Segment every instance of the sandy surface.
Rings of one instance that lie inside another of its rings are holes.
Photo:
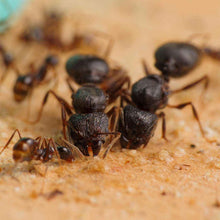
[[[44,164],[35,161],[30,167],[25,163],[15,166],[12,157],[12,146],[1,155],[0,166],[0,219],[148,219],[220,219],[220,209],[216,205],[220,199],[219,185],[220,175],[220,151],[219,146],[207,143],[201,136],[198,126],[192,116],[191,110],[187,108],[181,111],[170,109],[165,110],[167,117],[167,131],[168,143],[161,139],[161,124],[159,123],[156,133],[146,149],[138,151],[121,151],[117,149],[109,154],[105,160],[95,159],[60,165],[55,162]],[[160,44],[169,40],[186,40],[192,33],[208,33],[211,38],[204,43],[220,48],[220,15],[219,0],[211,0],[205,3],[198,0],[188,1],[177,1],[173,0],[159,1],[110,0],[106,1],[96,0],[92,1],[80,0],[72,1],[50,1],[46,4],[40,4],[36,1],[29,5],[29,9],[21,19],[3,40],[14,51],[20,51],[20,45],[15,46],[12,40],[17,29],[21,27],[26,18],[34,19],[39,17],[38,11],[52,2],[54,7],[58,6],[62,10],[68,10],[74,15],[74,19],[79,19],[82,23],[83,28],[98,29],[110,34],[116,42],[110,58],[122,64],[128,70],[133,82],[144,75],[140,63],[141,58],[146,58],[150,68],[156,72],[154,66],[153,51]],[[14,75],[10,74],[1,88],[0,103],[0,145],[3,146],[15,128],[19,128],[24,136],[36,137],[39,135],[54,136],[60,132],[61,127],[59,105],[51,99],[49,104],[45,109],[43,117],[40,123],[34,126],[24,123],[21,119],[25,117],[27,110],[27,102],[19,105],[13,101],[12,87],[14,80]],[[207,135],[219,139],[220,125],[219,117],[220,101],[220,64],[206,58],[199,67],[184,79],[171,81],[171,88],[177,88],[205,74],[210,76],[211,83],[202,103],[198,100],[202,90],[201,85],[170,99],[170,103],[175,104],[191,100],[195,103]],[[19,55],[19,67],[24,69],[27,59],[39,63],[39,56],[43,50],[38,48],[38,55],[28,54],[28,48],[24,48]],[[31,108],[34,117],[48,86],[38,88],[34,93]],[[65,76],[62,62],[58,69],[59,75],[61,80],[57,92],[70,101],[70,94],[62,80]],[[59,190],[63,193],[48,201],[47,196],[54,190]],[[194,42],[200,45],[205,42],[199,37]],[[63,62],[69,54],[63,54]],[[195,144],[196,148],[191,148],[190,144]],[[104,48],[106,42],[101,42]],[[48,170],[45,177],[45,171],[48,166]]]

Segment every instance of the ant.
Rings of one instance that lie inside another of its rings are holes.
[[[14,99],[16,102],[20,102],[24,101],[28,96],[29,98],[29,102],[30,104],[30,99],[34,88],[40,85],[46,84],[47,83],[51,81],[50,79],[45,79],[47,74],[50,68],[51,70],[51,67],[55,76],[54,77],[55,81],[57,76],[55,71],[54,68],[58,63],[59,61],[57,56],[53,55],[48,55],[44,60],[42,64],[37,70],[31,65],[31,72],[23,75],[22,76],[18,70],[16,70],[17,78],[14,85],[13,89]],[[28,116],[29,118],[30,109],[28,106]]]
[[[44,44],[47,47],[53,49],[59,50],[65,52],[71,51],[75,49],[80,48],[84,46],[88,46],[95,49],[95,51],[97,46],[94,41],[93,37],[88,34],[82,33],[79,30],[78,23],[75,24],[75,33],[70,42],[68,43],[64,43],[61,38],[62,27],[65,20],[65,17],[60,13],[52,11],[48,12],[45,12],[43,21],[41,25],[38,25],[30,27],[23,31],[20,35],[20,40],[21,40],[27,43],[30,42],[36,42]],[[93,34],[96,36],[99,36],[106,39],[107,35],[103,33],[95,31]]]
[[[35,139],[27,137],[22,137],[19,130],[17,128],[12,134],[6,144],[0,152],[1,155],[4,151],[9,145],[16,133],[18,134],[19,138],[19,140],[14,144],[13,149],[13,159],[16,163],[18,162],[22,162],[27,161],[29,162],[33,160],[39,160],[43,162],[47,162],[52,159],[54,155],[59,159],[66,160],[64,161],[71,162],[75,160],[75,154],[73,150],[69,147],[63,146],[57,146],[53,140],[52,138],[46,138],[38,137]]]
[[[119,91],[126,83],[129,90],[130,86],[130,78],[127,73],[122,67],[118,66],[114,67],[110,67],[106,60],[110,52],[113,45],[113,41],[109,41],[108,47],[104,53],[103,58],[95,55],[88,55],[79,54],[72,56],[67,60],[66,65],[66,71],[68,75],[67,82],[70,86],[70,79],[80,85],[91,83],[96,85],[100,88],[105,91],[105,93],[109,95],[109,99],[112,100],[112,94],[115,94],[115,89]]]
[[[200,131],[203,137],[206,141],[211,142],[215,142],[210,140],[206,137],[199,118],[197,111],[192,102],[187,102],[176,105],[172,105],[168,104],[168,100],[171,95],[178,92],[186,90],[199,83],[201,80],[196,81],[191,84],[177,90],[170,90],[168,82],[163,76],[155,74],[150,74],[148,70],[145,61],[144,66],[145,72],[147,76],[141,79],[134,83],[131,90],[131,95],[126,91],[122,94],[122,98],[121,105],[123,108],[123,100],[126,100],[130,105],[126,106],[121,113],[119,120],[119,132],[121,132],[121,143],[122,147],[133,148],[137,148],[142,146],[143,144],[145,147],[152,136],[156,127],[157,122],[158,118],[162,118],[162,137],[167,141],[166,134],[166,125],[165,116],[164,112],[156,113],[157,111],[166,107],[180,109],[182,109],[188,106],[191,106],[193,114],[199,125]]]
[[[64,99],[57,95],[54,91],[50,90],[47,92],[44,98],[36,121],[31,123],[35,123],[40,120],[42,113],[44,107],[47,101],[50,94],[54,96],[61,105],[61,114],[63,129],[63,141],[68,144],[74,147],[75,146],[79,149],[81,153],[80,157],[93,155],[94,156],[98,155],[102,147],[106,142],[108,145],[102,157],[105,158],[107,154],[116,141],[120,138],[120,132],[114,132],[118,115],[118,111],[117,107],[112,107],[104,113],[108,102],[108,98],[101,89],[94,85],[89,85],[85,85],[80,88],[75,93],[72,87],[72,100],[73,107],[70,106]],[[110,136],[110,143],[107,142],[106,136]],[[69,117],[68,121],[66,113]],[[66,133],[66,129],[68,133],[68,137]],[[74,115],[73,110],[75,110],[75,114]],[[113,135],[115,137],[112,139]]]
[[[155,67],[161,71],[163,76],[165,77],[168,81],[170,76],[171,77],[178,78],[186,75],[187,74],[196,67],[200,62],[203,54],[205,54],[209,56],[214,59],[220,60],[220,52],[219,50],[215,50],[211,48],[199,48],[194,45],[190,43],[182,42],[169,42],[164,44],[157,48],[154,55],[156,60],[155,65]]]

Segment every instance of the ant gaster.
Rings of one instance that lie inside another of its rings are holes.
[[[155,65],[156,68],[160,70],[165,78],[174,77],[174,78],[178,78],[183,76],[187,74],[192,70],[200,63],[201,59],[204,54],[209,56],[215,59],[220,60],[220,52],[219,50],[215,50],[211,48],[199,48],[194,45],[190,43],[182,42],[169,42],[164,44],[157,48],[154,55],[156,60]]]
[[[122,90],[122,88],[126,83],[128,88],[130,87],[130,78],[127,73],[122,67],[118,66],[111,68],[107,62],[106,59],[108,56],[112,47],[112,42],[110,42],[104,54],[103,58],[95,55],[85,55],[81,54],[75,55],[69,58],[66,63],[66,71],[69,77],[67,81],[69,85],[70,83],[69,79],[71,79],[75,82],[80,85],[91,83],[96,84],[97,86],[105,91],[105,93],[109,95],[109,99],[112,100],[112,94],[116,95],[115,94],[116,90],[118,91]]]

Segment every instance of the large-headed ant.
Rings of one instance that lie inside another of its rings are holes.
[[[204,54],[209,56],[215,59],[220,60],[220,52],[219,50],[215,50],[211,48],[206,47],[204,48],[199,48],[194,45],[190,43],[182,42],[169,42],[164,44],[157,48],[154,55],[156,60],[155,65],[156,68],[160,70],[165,78],[169,79],[170,77],[177,78],[184,76],[190,72],[192,70],[199,64],[201,59]]]
[[[103,144],[108,143],[108,146],[103,154],[103,158],[105,158],[108,152],[114,143],[119,139],[120,135],[118,132],[114,132],[118,115],[118,109],[115,107],[110,107],[108,111],[104,113],[106,107],[108,103],[108,99],[102,90],[94,85],[84,85],[75,92],[72,87],[72,93],[73,107],[70,106],[66,101],[51,90],[47,92],[44,98],[39,114],[35,123],[40,119],[44,107],[48,99],[49,94],[53,95],[58,101],[61,105],[62,111],[62,118],[64,142],[68,144],[73,145],[73,144],[81,151],[83,155],[88,156],[92,154],[94,156],[98,155],[100,151]],[[110,144],[106,138],[107,136],[110,136]],[[67,121],[66,114],[70,117]],[[74,115],[73,110],[74,109],[76,113]],[[68,137],[66,133],[67,128]],[[116,137],[112,139],[113,135]]]
[[[46,162],[50,160],[55,156],[59,159],[66,160],[64,161],[71,162],[75,160],[75,154],[73,149],[69,147],[65,143],[64,146],[58,146],[54,141],[52,138],[46,138],[38,137],[35,139],[27,137],[22,137],[18,129],[16,129],[0,152],[1,155],[3,152],[9,145],[16,133],[18,134],[19,138],[19,140],[14,144],[13,149],[13,158],[16,163],[18,162],[22,162],[27,161],[29,162],[33,160],[39,160],[43,162]]]
[[[160,117],[163,119],[162,124],[162,138],[167,139],[165,134],[166,130],[165,115],[163,112],[156,114],[157,111],[166,107],[181,109],[185,108],[187,106],[191,106],[193,114],[199,125],[200,130],[203,137],[209,142],[213,142],[206,137],[203,129],[197,112],[192,102],[187,102],[180,104],[176,105],[172,105],[168,104],[168,100],[171,95],[178,92],[188,89],[204,80],[207,81],[206,77],[196,81],[180,89],[174,90],[170,90],[167,80],[163,76],[154,74],[150,74],[145,63],[144,64],[145,72],[147,76],[139,80],[133,84],[131,94],[130,96],[126,91],[122,96],[122,100],[125,100],[129,103],[137,107],[126,106],[121,113],[119,124],[119,130],[121,133],[121,143],[122,147],[133,148],[137,148],[142,146],[146,146],[149,140],[152,136],[157,123],[158,117]]]

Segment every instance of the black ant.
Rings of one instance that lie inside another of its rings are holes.
[[[199,125],[200,130],[203,137],[209,142],[215,142],[207,139],[204,132],[197,112],[192,102],[187,102],[180,104],[176,105],[172,105],[168,104],[169,96],[175,93],[188,89],[202,81],[201,79],[190,84],[180,89],[171,91],[169,88],[168,82],[163,76],[154,74],[150,74],[145,63],[144,64],[145,72],[147,76],[139,80],[133,84],[131,94],[130,96],[126,90],[122,96],[122,100],[125,100],[132,105],[137,106],[135,107],[129,105],[125,107],[121,113],[119,124],[119,130],[121,133],[121,141],[122,147],[133,148],[137,148],[142,146],[143,144],[145,147],[152,136],[157,123],[158,117],[162,117],[162,138],[166,140],[166,130],[165,115],[163,111],[156,115],[157,110],[165,108],[166,106],[172,108],[182,109],[187,106],[191,106],[193,114]],[[122,106],[123,108],[123,101]]]
[[[18,134],[19,138],[19,140],[14,144],[13,149],[13,159],[16,163],[18,162],[22,162],[27,161],[29,162],[33,160],[39,160],[43,162],[47,162],[53,158],[55,156],[59,159],[66,160],[64,161],[71,162],[75,160],[74,152],[69,147],[63,146],[57,146],[53,140],[52,138],[46,138],[38,137],[35,139],[27,137],[22,137],[19,130],[17,128],[13,133],[9,139],[6,144],[0,152],[1,155],[3,152],[9,145],[16,133]]]
[[[78,84],[81,85],[90,83],[95,84],[109,95],[109,99],[112,100],[112,94],[115,94],[115,89],[118,91],[127,83],[128,90],[130,87],[130,78],[127,73],[122,67],[118,66],[114,67],[110,67],[106,60],[105,60],[108,56],[112,47],[112,41],[110,41],[106,50],[102,58],[98,56],[94,55],[88,55],[78,54],[71,57],[67,60],[66,65],[66,71],[69,77],[67,81],[70,86],[70,79],[71,79]]]
[[[105,158],[108,152],[114,143],[119,139],[120,135],[118,132],[114,132],[118,115],[118,111],[117,107],[111,107],[105,114],[104,111],[108,103],[108,99],[102,90],[94,85],[84,85],[83,87],[79,88],[76,93],[72,88],[72,93],[73,107],[70,106],[66,101],[51,90],[48,91],[44,97],[40,111],[36,121],[32,122],[35,123],[40,120],[42,113],[44,107],[48,99],[49,94],[53,95],[58,101],[61,105],[62,109],[61,119],[62,118],[64,142],[72,146],[74,145],[81,151],[83,155],[88,156],[92,154],[93,156],[97,156],[99,153],[103,144],[106,143],[106,136],[115,136],[115,138],[110,138],[110,142],[106,150],[103,155],[103,158]],[[66,118],[66,113],[69,117],[68,121]],[[73,109],[77,112],[73,115]],[[66,128],[68,132],[68,136],[66,135]]]
[[[182,42],[169,42],[162,45],[156,49],[155,54],[156,63],[155,61],[155,67],[161,71],[164,77],[169,79],[169,77],[179,78],[187,74],[197,66],[200,62],[203,54],[205,54],[215,59],[220,60],[220,52],[219,50],[215,50],[211,48],[199,48],[194,45],[190,43]]]

